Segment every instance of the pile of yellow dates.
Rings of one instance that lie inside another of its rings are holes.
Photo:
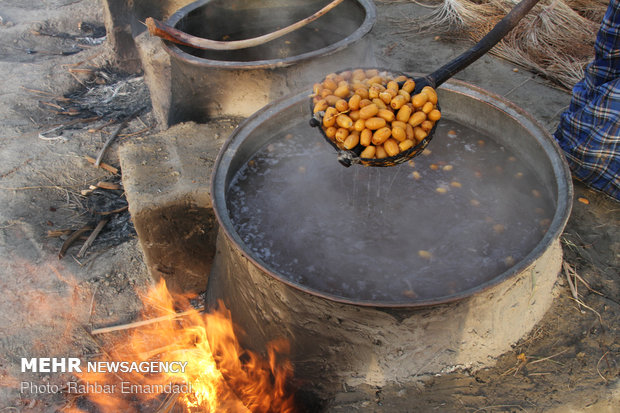
[[[432,87],[426,86],[417,94],[411,95],[415,88],[415,83],[413,79],[402,76],[391,79],[388,74],[374,69],[357,69],[327,75],[323,82],[314,84],[313,93],[314,113],[323,112],[322,128],[326,136],[330,139],[341,149],[353,150],[360,144],[363,148],[359,158],[378,159],[395,156],[413,147],[427,137],[436,122],[442,117],[437,107],[437,93]]]

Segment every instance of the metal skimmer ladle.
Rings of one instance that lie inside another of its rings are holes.
[[[428,86],[435,88],[442,84],[454,75],[468,66],[487,52],[515,27],[522,18],[537,4],[539,0],[522,0],[501,20],[496,24],[490,32],[471,48],[459,56],[425,77],[414,79],[416,86],[412,95],[420,92],[423,87]],[[321,127],[322,121],[321,115],[316,113],[310,121],[310,125],[319,129],[322,135],[338,152],[338,161],[346,167],[356,164],[381,167],[398,165],[420,154],[426,147],[434,135],[438,121],[425,138],[413,147],[394,156],[380,159],[360,158],[360,154],[364,147],[359,145],[352,150],[341,149],[326,135]],[[313,106],[311,98],[310,103],[311,114]]]

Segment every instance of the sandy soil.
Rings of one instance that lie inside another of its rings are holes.
[[[142,306],[135,293],[151,285],[137,241],[128,227],[117,236],[96,241],[83,258],[76,258],[78,248],[73,247],[62,260],[57,257],[64,239],[48,237],[47,231],[80,227],[92,221],[90,198],[79,193],[95,182],[110,180],[112,175],[85,162],[84,155],[95,156],[114,128],[105,123],[116,115],[114,106],[99,120],[76,124],[61,131],[44,132],[78,117],[55,113],[68,110],[45,105],[55,97],[84,95],[85,90],[117,84],[114,70],[105,66],[111,51],[103,45],[87,45],[83,37],[96,38],[81,22],[102,26],[101,4],[94,0],[0,1],[0,125],[0,286],[4,293],[0,305],[0,412],[22,411],[43,412],[60,411],[74,402],[63,395],[19,393],[20,381],[61,384],[69,378],[62,374],[20,374],[20,357],[88,357],[101,351],[100,343],[86,333],[91,327],[133,321]],[[612,412],[620,403],[620,261],[619,204],[576,183],[573,213],[562,237],[565,259],[590,286],[578,283],[581,305],[576,304],[564,276],[558,279],[560,295],[545,318],[492,368],[474,372],[460,371],[405,385],[343,390],[332,403],[328,411],[399,412],[522,412],[565,411]],[[377,2],[380,19],[372,32],[380,62],[395,69],[428,72],[467,47],[466,43],[444,41],[433,36],[407,37],[401,42],[407,17],[426,10],[406,1]],[[508,97],[532,113],[552,132],[562,108],[568,104],[569,95],[537,77],[491,57],[485,57],[457,77]],[[145,126],[155,126],[148,110],[130,122],[124,133],[141,132],[118,140],[146,137]],[[104,161],[118,166],[115,143]],[[133,93],[141,93],[145,90],[137,78]],[[524,352],[529,363],[522,363],[516,356]],[[84,113],[85,106],[75,109]],[[586,198],[589,204],[576,200]]]

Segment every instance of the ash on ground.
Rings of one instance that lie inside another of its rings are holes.
[[[105,225],[93,244],[91,248],[96,249],[105,248],[119,245],[135,237],[136,233],[128,209],[128,203],[122,190],[95,189],[88,197],[86,203],[86,207],[92,221],[95,225],[100,221],[104,219],[108,221]],[[101,215],[111,211],[121,211],[105,215]],[[120,176],[117,180],[120,182]]]
[[[67,96],[80,112],[101,117],[103,119],[119,119],[137,111],[144,111],[150,109],[150,97],[148,89],[145,84],[143,76],[128,76],[104,69],[93,71],[89,80],[84,83],[84,87]]]

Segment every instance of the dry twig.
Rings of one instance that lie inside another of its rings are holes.
[[[607,298],[605,295],[594,289],[589,285],[589,283],[580,276],[575,271],[574,274],[575,278],[582,282],[587,289],[591,292],[596,294],[602,297]]]
[[[73,73],[80,73],[85,74],[94,75],[95,71],[93,69],[75,68],[70,68],[69,67],[68,72]]]
[[[93,229],[90,225],[87,225],[73,232],[67,240],[63,244],[58,255],[59,259],[62,259],[65,255],[67,251],[74,242],[79,239],[82,234]]]
[[[78,123],[86,123],[94,121],[101,119],[98,117],[89,117],[91,118],[75,119],[67,123],[60,125],[48,130],[39,133],[38,138],[44,140],[66,140],[66,138],[62,136],[49,137],[45,136],[49,133],[56,131],[61,130],[74,125]]]
[[[520,353],[517,357],[518,363],[516,366],[512,367],[499,376],[505,376],[513,372],[513,376],[516,376],[521,369],[527,365],[537,364],[538,363],[549,360],[552,361],[551,359],[568,351],[569,350],[565,349],[550,356],[542,358],[532,361],[528,361],[528,358],[532,358],[534,356],[526,356],[525,353]],[[539,374],[548,374],[546,373],[528,373],[528,375]]]
[[[81,190],[80,193],[82,196],[86,196],[90,195],[93,191],[97,189],[97,186],[93,185],[89,185],[89,188],[87,189]]]
[[[59,230],[49,230],[47,233],[47,237],[54,238],[59,237],[70,234],[74,231],[70,229],[61,229]]]
[[[176,313],[158,317],[152,319],[144,320],[139,321],[126,324],[108,327],[101,328],[92,330],[90,334],[95,335],[130,329],[137,328],[159,322],[173,319],[181,317],[197,312],[202,311],[203,307],[199,308],[194,308],[180,313]]]
[[[603,323],[602,317],[599,312],[584,303],[580,300],[575,300],[574,298],[570,297],[569,298],[575,301],[580,305],[591,311],[595,314],[596,314],[598,318],[601,325],[602,326],[604,326]]]
[[[156,411],[156,413],[167,413],[171,412],[174,407],[175,407],[179,394],[177,393],[169,393]]]
[[[142,129],[135,132],[130,133],[120,134],[118,135],[123,139],[139,135],[148,131],[153,128],[151,127],[153,126],[147,126]]]
[[[491,405],[493,406],[488,406],[475,410],[474,413],[476,413],[486,411],[490,409],[503,408],[501,409],[508,408],[517,408],[521,410],[522,411],[526,411],[524,408],[519,405]]]
[[[94,166],[99,167],[106,150],[111,144],[121,131],[133,117],[137,116],[137,115],[143,108],[141,107],[125,118],[118,126],[112,135],[107,139],[99,153],[95,161]]]
[[[50,107],[61,111],[65,109],[61,106],[52,102],[43,101],[39,101],[40,106],[41,105]]]
[[[108,219],[101,219],[103,220],[99,221],[97,225],[88,238],[79,251],[77,255],[77,258],[81,258],[89,247],[90,247],[96,238],[108,221]]]
[[[117,190],[121,189],[121,186],[119,184],[110,182],[103,181],[99,181],[96,185],[96,188],[111,190]]]
[[[78,67],[102,55],[103,53],[104,52],[99,52],[81,61],[75,63],[63,64],[62,67],[65,68]]]
[[[595,310],[591,307],[587,305],[578,297],[577,288],[577,284],[576,280],[579,278],[589,288],[588,284],[580,277],[578,276],[576,272],[567,262],[563,262],[563,267],[565,276],[567,280],[572,294],[572,298],[578,305],[581,312],[584,313],[584,311],[579,307],[583,307],[590,310],[598,316],[599,322],[603,325],[602,317],[601,317],[600,313]],[[571,276],[573,276],[575,280],[571,279]]]
[[[114,360],[114,358],[106,351],[104,347],[97,339],[87,328],[82,325],[80,325],[80,326],[91,340],[96,344],[99,349],[104,355],[108,360]],[[110,372],[120,381],[126,381],[126,378],[125,380],[117,373],[113,371]]]
[[[63,101],[67,102],[71,100],[70,98],[67,98],[63,96],[58,96],[50,92],[48,92],[40,90],[27,88],[23,86],[20,86],[20,88],[30,93],[37,94],[43,96],[47,98],[53,98],[53,100],[58,101]]]
[[[101,168],[115,175],[119,174],[118,173],[118,169],[110,165],[103,162],[101,162],[99,166]],[[88,162],[94,165],[96,161],[95,159],[87,155],[86,154],[85,158]]]
[[[608,381],[603,375],[600,371],[599,367],[601,362],[606,356],[609,352],[610,351],[606,351],[601,357],[598,361],[596,367],[597,372],[600,377],[607,383]]]
[[[110,215],[126,211],[127,209],[128,211],[128,205],[109,211],[105,211],[101,212],[95,211],[94,213],[98,215],[107,216],[105,215]]]
[[[92,133],[100,131],[104,128],[113,124],[118,120],[114,119],[110,119],[105,123],[95,128],[92,128],[87,131],[90,133]]]
[[[91,318],[92,320],[92,315],[94,308],[95,298],[100,284],[98,282],[95,287],[93,291],[89,308],[90,308],[89,313],[88,321],[90,324]]]
[[[580,303],[580,301],[577,290],[576,283],[572,282],[571,275],[574,274],[574,271],[567,262],[563,262],[564,273],[569,285],[573,298],[579,303]]]
[[[550,356],[539,359],[529,362],[527,363],[530,365],[549,360],[568,351],[568,349],[564,349],[566,350],[563,350]]]

